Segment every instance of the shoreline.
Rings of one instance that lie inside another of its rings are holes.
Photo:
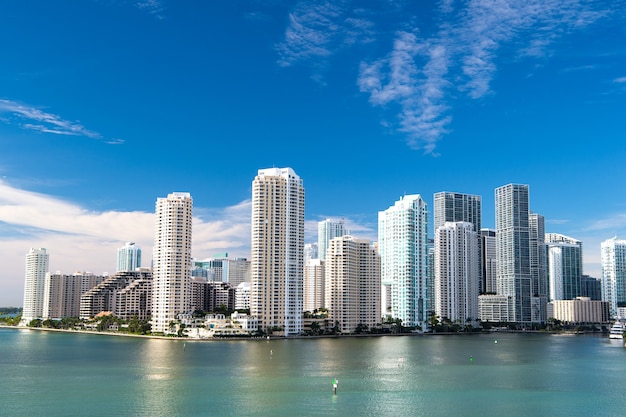
[[[117,332],[103,332],[87,330],[55,329],[50,328],[19,326],[13,326],[0,324],[0,329],[8,329],[34,331],[56,332],[60,333],[83,334],[104,336],[131,337],[137,338],[192,342],[204,342],[239,341],[257,341],[280,340],[309,339],[332,338],[356,338],[379,337],[418,337],[425,336],[476,335],[505,333],[528,334],[535,334],[585,336],[591,335],[594,336],[609,337],[601,332],[551,331],[527,330],[498,330],[474,332],[450,332],[428,333],[407,333],[385,334],[360,334],[338,335],[294,336],[270,336],[269,339],[265,336],[251,337],[240,337],[206,338],[202,339],[187,337],[173,337],[153,335],[142,335]]]

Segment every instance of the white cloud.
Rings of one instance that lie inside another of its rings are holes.
[[[10,124],[15,121],[22,129],[32,130],[44,133],[50,133],[59,135],[80,136],[98,140],[102,140],[103,136],[99,133],[88,129],[78,122],[72,122],[65,120],[54,114],[45,112],[35,107],[0,98],[0,114],[8,114],[9,116],[0,118],[5,123]],[[114,139],[105,142],[109,144],[119,144],[125,142],[121,139]]]
[[[626,77],[620,77],[613,80],[616,83],[626,83]]]

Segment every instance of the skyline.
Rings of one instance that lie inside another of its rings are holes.
[[[420,194],[429,205],[429,237],[433,237],[433,193],[445,191],[481,195],[483,228],[495,228],[494,189],[508,183],[529,184],[531,210],[546,217],[546,233],[559,233],[583,241],[584,273],[600,278],[600,242],[615,236],[626,237],[626,200],[620,193],[625,175],[622,109],[626,100],[626,14],[623,1],[440,2],[435,5],[406,2],[322,2],[238,1],[225,4],[179,4],[169,1],[73,1],[62,9],[44,1],[3,5],[0,30],[7,40],[0,51],[0,305],[22,305],[25,257],[30,248],[48,248],[51,272],[115,272],[116,250],[130,240],[143,250],[145,267],[152,257],[155,200],[174,192],[189,192],[194,199],[193,258],[204,258],[223,252],[249,259],[251,184],[259,168],[290,167],[304,180],[306,243],[317,242],[317,221],[340,218],[355,237],[377,241],[377,215],[405,194]]]

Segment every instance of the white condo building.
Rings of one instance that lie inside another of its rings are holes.
[[[43,317],[44,293],[46,276],[49,266],[49,255],[44,248],[31,248],[25,258],[25,281],[24,288],[23,307],[21,323],[27,325],[31,320]]]
[[[385,211],[380,211],[378,215],[378,242],[381,259],[382,287],[381,302],[385,303],[389,299],[391,304],[382,306],[382,315],[401,320],[404,326],[420,326],[424,331],[428,327],[428,304],[427,300],[428,274],[428,216],[427,205],[420,195],[404,195]],[[385,296],[390,292],[390,297]]]
[[[549,233],[544,236],[547,245],[548,263],[549,297],[550,301],[559,300],[573,300],[582,295],[582,290],[581,286],[583,265],[582,260],[582,242],[567,236],[555,233]]]
[[[251,293],[250,306],[251,314],[259,319],[260,330],[275,332],[287,336],[301,334],[303,326],[303,276],[304,222],[305,194],[302,181],[292,168],[270,168],[259,170],[252,184],[251,259]]]
[[[177,192],[168,195],[167,198],[158,198],[156,202],[155,233],[153,256],[152,331],[167,333],[171,331],[170,322],[177,320],[177,315],[189,312],[191,299],[191,253],[192,231],[192,213],[193,203],[191,194]]]
[[[310,259],[305,263],[304,276],[304,302],[303,309],[304,311],[313,312],[318,309],[324,307],[325,297],[325,261],[318,259]]]
[[[602,286],[602,300],[608,302],[611,318],[617,317],[618,307],[624,307],[620,304],[626,303],[626,240],[618,239],[614,237],[601,243],[601,262],[602,276],[601,280]]]
[[[480,275],[479,270],[479,255],[477,241],[477,234],[472,224],[467,222],[446,222],[435,231],[434,282],[435,312],[439,317],[449,319],[454,323],[476,325],[476,321],[479,317],[478,304]]]
[[[380,257],[372,246],[369,240],[355,238],[348,235],[331,239],[328,251],[328,256],[326,262],[326,273],[325,306],[328,310],[330,322],[337,323],[340,331],[344,333],[353,333],[359,325],[369,328],[373,327],[380,322],[381,314],[380,305],[381,301],[380,294],[381,287],[380,270]]]
[[[330,241],[335,238],[349,234],[345,229],[343,221],[334,221],[330,219],[325,219],[325,220],[318,222],[318,240],[317,244],[318,252],[318,258],[322,260],[326,260],[326,254]]]
[[[134,242],[127,242],[125,245],[117,250],[117,265],[116,272],[123,272],[134,271],[141,267],[141,249],[136,246]]]
[[[545,240],[545,221],[544,216],[536,213],[529,213],[529,255],[531,282],[531,322],[545,323],[547,320],[547,312],[546,308],[548,300],[548,283],[547,260]]]

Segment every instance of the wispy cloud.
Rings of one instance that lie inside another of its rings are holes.
[[[620,77],[613,80],[616,83],[623,84],[621,83],[626,83],[626,77]]]
[[[163,19],[164,17],[163,13],[165,9],[164,1],[158,0],[139,0],[134,3],[135,6],[140,9],[145,11],[150,14],[159,19]]]
[[[109,144],[117,144],[124,143],[124,140],[118,139],[107,140],[99,133],[88,129],[78,122],[74,122],[66,120],[57,115],[43,111],[35,107],[4,99],[0,99],[0,114],[6,114],[0,120],[8,124],[17,123],[21,128],[34,131],[59,135],[88,137],[87,138],[102,140]]]
[[[462,96],[476,101],[492,94],[492,82],[497,72],[501,50],[505,47],[520,59],[549,57],[551,53],[550,48],[560,38],[595,23],[610,13],[597,3],[584,0],[472,0],[462,1],[442,0],[433,10],[432,26],[417,27],[413,22],[420,21],[405,7],[395,11],[396,29],[391,51],[377,59],[367,59],[361,63],[357,83],[361,92],[369,94],[370,103],[395,113],[395,128],[406,135],[409,147],[435,155],[436,143],[451,130],[452,115],[455,102]],[[360,42],[385,41],[384,33],[376,33],[371,11],[363,13],[362,3],[348,0],[339,2],[299,2],[290,13],[284,40],[276,47],[282,67],[304,62],[310,66],[325,65],[336,52]],[[361,10],[357,15],[352,10]]]

